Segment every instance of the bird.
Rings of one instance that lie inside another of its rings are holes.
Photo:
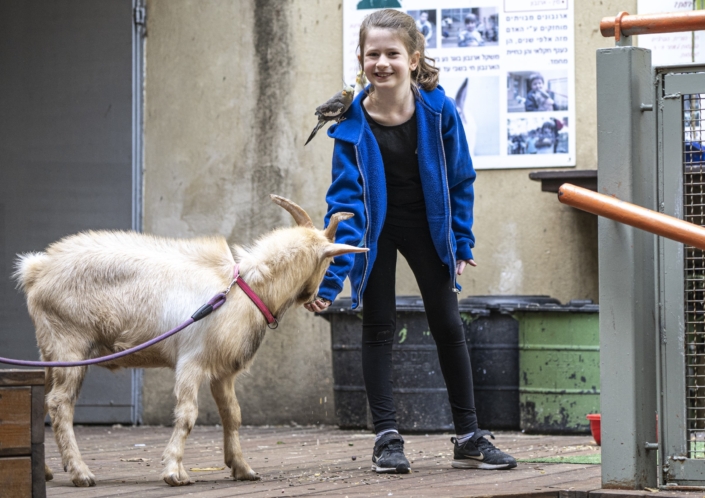
[[[321,127],[325,124],[331,121],[340,122],[342,116],[348,109],[353,101],[354,93],[354,88],[345,83],[343,89],[332,97],[327,101],[316,108],[315,115],[318,116],[318,121],[312,132],[304,145],[307,145],[313,138]]]

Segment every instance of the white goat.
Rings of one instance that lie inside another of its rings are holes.
[[[279,320],[290,306],[312,301],[329,264],[335,256],[368,249],[333,243],[339,221],[352,217],[350,213],[336,213],[325,231],[316,229],[305,211],[289,200],[274,195],[271,199],[292,214],[298,226],[274,231],[261,237],[251,248],[233,247],[232,253],[223,237],[171,239],[130,232],[108,231],[82,233],[64,238],[48,247],[45,252],[19,256],[15,276],[27,297],[28,309],[35,326],[42,361],[76,361],[115,353],[145,342],[185,321],[197,308],[231,284],[235,261],[240,264],[240,275]],[[172,486],[191,483],[182,463],[185,441],[197,418],[197,393],[202,380],[208,379],[224,428],[224,460],[235,480],[256,480],[256,474],[244,459],[239,445],[240,410],[234,390],[236,374],[249,366],[268,329],[263,314],[241,289],[234,285],[223,307],[177,334],[144,350],[101,366],[113,369],[123,367],[169,367],[176,370],[175,394],[176,398],[174,431],[163,455],[163,479]],[[46,368],[45,409],[50,414],[64,469],[76,486],[95,486],[94,476],[81,458],[73,429],[73,413],[86,367]],[[50,469],[45,465],[47,481],[53,477]]]

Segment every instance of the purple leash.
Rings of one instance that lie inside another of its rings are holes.
[[[0,357],[0,362],[10,364],[23,366],[46,367],[70,367],[92,365],[117,359],[142,350],[167,338],[186,328],[193,323],[203,318],[218,308],[225,302],[226,298],[225,293],[218,293],[187,320],[178,326],[144,343],[126,350],[106,356],[85,360],[69,362],[54,361],[50,362],[11,359]]]
[[[49,362],[11,359],[0,357],[0,362],[14,365],[38,367],[71,367],[91,365],[114,360],[142,350],[167,338],[175,334],[184,329],[193,323],[205,317],[217,309],[225,303],[227,294],[234,284],[247,287],[246,293],[260,309],[264,315],[271,327],[270,317],[276,324],[276,320],[271,314],[262,301],[246,285],[239,276],[239,265],[236,264],[234,268],[233,280],[228,288],[225,292],[218,293],[199,309],[187,320],[178,326],[144,343],[126,350],[106,356],[84,360],[69,362],[53,361]]]

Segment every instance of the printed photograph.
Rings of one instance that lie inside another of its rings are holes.
[[[569,152],[569,117],[551,117],[529,116],[531,117],[512,118],[508,119],[507,131],[508,135],[507,151],[508,155],[531,154],[565,154]]]
[[[411,10],[406,13],[415,19],[418,30],[423,34],[426,41],[426,48],[437,48],[437,42],[436,40],[437,36],[437,16],[435,8],[434,10]]]
[[[500,137],[501,133],[499,113],[500,91],[500,81],[499,76],[478,77],[449,77],[444,74],[440,79],[447,96],[453,98],[456,104],[456,108],[463,124],[471,156],[497,156],[500,152]]]
[[[360,0],[356,5],[357,10],[370,9],[395,8],[401,8],[402,6],[400,0]]]
[[[471,8],[442,9],[441,14],[441,44],[442,48],[461,47],[470,47],[493,46],[498,45],[499,39],[499,15],[496,7],[475,7]]]
[[[531,71],[509,72],[507,78],[507,112],[533,112],[564,111],[568,109],[568,75],[566,69],[556,71]]]

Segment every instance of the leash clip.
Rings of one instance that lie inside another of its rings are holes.
[[[225,295],[227,295],[238,280],[239,278],[239,264],[234,265],[233,275],[233,279],[230,284],[224,292]]]

